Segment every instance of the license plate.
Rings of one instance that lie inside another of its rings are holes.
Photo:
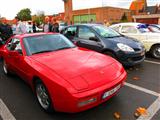
[[[102,97],[102,99],[104,99],[113,94],[121,87],[121,84],[117,86],[109,91],[105,92]]]

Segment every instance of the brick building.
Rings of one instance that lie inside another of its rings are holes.
[[[132,15],[132,17],[134,22],[138,22],[152,24],[160,24],[160,5],[156,4],[158,5],[151,6],[147,6],[147,0],[135,0],[131,3],[130,8]]]
[[[84,9],[80,10],[76,10],[72,12],[72,21],[75,23],[86,23],[91,21],[91,19],[95,22],[99,23],[103,23],[104,21],[105,20],[111,23],[115,22],[119,22],[124,14],[127,16],[129,22],[132,19],[130,19],[131,17],[130,10],[126,9],[119,8],[113,7],[97,7],[99,8]]]
[[[105,20],[111,23],[116,22],[120,22],[121,19],[124,14],[125,14],[129,22],[130,21],[132,20],[131,13],[129,9],[118,8],[114,7],[100,7],[96,8],[84,9],[77,10],[73,10],[72,12],[72,16],[70,20],[71,21],[74,23],[87,23],[91,21],[92,18],[93,22],[99,23],[103,23],[104,21]],[[63,13],[61,13],[58,15],[63,17],[61,17],[64,21],[65,19],[65,14]]]

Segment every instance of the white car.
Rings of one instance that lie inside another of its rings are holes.
[[[110,26],[110,27],[118,32],[123,35],[134,38],[138,40],[144,44],[146,51],[146,52],[150,52],[152,56],[158,59],[160,59],[160,34],[158,33],[151,32],[145,24],[139,23],[118,23],[120,24],[115,24]]]
[[[64,22],[60,22],[59,25],[59,31],[60,31],[65,27],[67,26]]]

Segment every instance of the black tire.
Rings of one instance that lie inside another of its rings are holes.
[[[3,71],[5,75],[10,75],[10,73],[8,69],[8,67],[4,59],[2,59],[2,63]]]
[[[107,55],[115,59],[116,59],[116,58],[115,54],[109,51],[105,51],[103,54]]]
[[[54,111],[51,99],[48,91],[44,84],[43,84],[41,80],[36,80],[35,83],[35,92],[37,100],[39,104],[44,111],[48,113],[52,113]]]
[[[159,59],[160,59],[160,45],[156,45],[152,47],[150,53],[151,51],[151,54],[154,58]]]

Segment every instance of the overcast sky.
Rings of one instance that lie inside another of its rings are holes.
[[[0,0],[0,14],[2,17],[6,17],[8,19],[13,19],[20,10],[24,8],[30,8],[32,12],[32,14],[34,14],[38,11],[40,10],[45,12],[45,14],[50,15],[65,11],[64,10],[64,6],[62,0]],[[89,8],[103,6],[112,6],[116,7],[129,8],[129,6],[132,0],[73,0],[73,8],[74,10],[77,9]],[[154,5],[158,3],[160,4],[160,0],[148,0],[148,5]]]

